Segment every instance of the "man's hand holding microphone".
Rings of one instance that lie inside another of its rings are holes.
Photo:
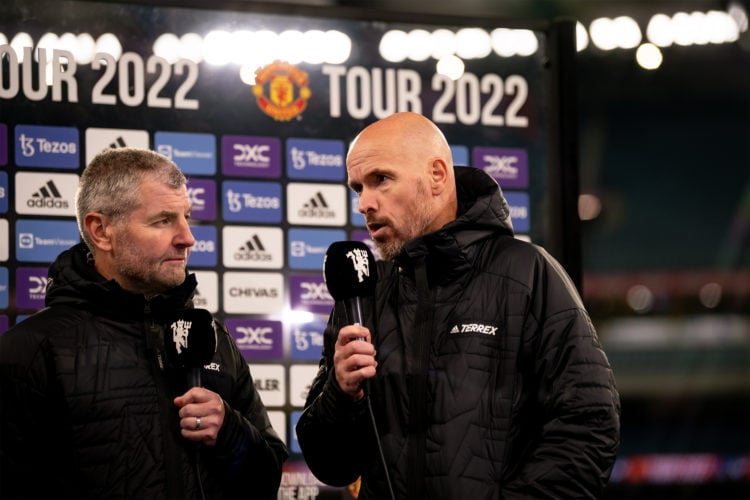
[[[339,331],[333,359],[336,380],[342,391],[359,400],[365,396],[364,384],[366,380],[375,376],[377,364],[374,347],[369,329],[363,325],[361,298],[373,295],[377,279],[374,255],[364,243],[352,241],[333,242],[327,250],[324,262],[324,276],[329,292],[335,300],[343,302],[345,307],[349,325],[344,327]]]

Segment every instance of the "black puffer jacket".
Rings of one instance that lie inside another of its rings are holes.
[[[206,498],[275,498],[283,464],[288,450],[272,428],[243,357],[224,328],[219,327],[217,351],[208,369],[202,369],[202,384],[224,398],[226,416],[215,447],[200,446],[181,437],[178,413],[172,399],[186,390],[186,372],[171,365],[164,351],[163,332],[164,318],[190,305],[196,284],[194,275],[189,275],[184,284],[165,295],[146,301],[143,296],[125,291],[113,281],[105,281],[86,261],[87,249],[80,244],[63,253],[50,268],[45,308],[0,336],[0,496],[4,498],[23,497],[68,498],[201,498],[194,459],[198,455],[198,468]]]
[[[461,499],[500,498],[598,498],[609,476],[619,443],[619,401],[610,367],[575,289],[558,263],[542,249],[514,238],[506,204],[496,183],[478,168],[456,168],[459,204],[457,221],[409,243],[395,264],[379,262],[376,300],[364,303],[366,322],[373,334],[378,364],[376,378],[369,380],[369,393],[389,474],[397,498]],[[342,486],[362,477],[360,498],[389,498],[386,481],[364,399],[356,403],[339,389],[333,373],[333,356],[336,333],[345,324],[343,307],[337,304],[331,315],[319,371],[296,429],[301,449],[312,472],[323,482]]]

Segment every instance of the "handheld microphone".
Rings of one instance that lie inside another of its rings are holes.
[[[211,313],[204,309],[187,309],[177,313],[169,323],[165,331],[165,344],[168,355],[175,364],[187,370],[189,387],[201,387],[201,368],[210,362],[217,348],[217,338]]]
[[[339,241],[331,244],[326,253],[324,260],[324,279],[330,294],[337,301],[343,301],[346,309],[348,323],[359,325],[363,324],[361,297],[371,296],[374,292],[377,279],[375,258],[366,244],[356,241]]]
[[[377,270],[374,256],[367,245],[361,242],[353,241],[339,241],[331,244],[326,253],[324,260],[324,279],[330,294],[337,301],[343,301],[345,306],[347,319],[350,324],[363,325],[363,318],[360,298],[373,295],[377,280]],[[370,399],[367,379],[363,383],[369,416],[375,436],[381,462],[390,494],[390,498],[395,499],[386,461],[383,453],[381,441]]]

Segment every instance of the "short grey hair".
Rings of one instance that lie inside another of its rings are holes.
[[[152,175],[162,182],[176,189],[186,185],[187,179],[175,163],[164,156],[152,150],[130,147],[106,149],[95,156],[84,170],[81,176],[76,194],[76,219],[81,236],[91,251],[94,251],[93,245],[84,227],[85,215],[92,212],[104,214],[116,221],[131,213],[140,203],[137,189],[147,176]]]

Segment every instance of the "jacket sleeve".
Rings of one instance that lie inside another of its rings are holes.
[[[218,331],[220,348],[225,350],[229,355],[222,360],[231,362],[234,382],[231,394],[221,394],[224,400],[225,412],[224,422],[218,436],[215,448],[213,465],[222,479],[225,496],[233,498],[276,498],[281,479],[283,462],[288,458],[288,449],[272,427],[265,407],[256,389],[247,363],[226,330]]]
[[[48,369],[52,362],[43,343],[33,334],[38,320],[34,316],[0,336],[0,498],[36,497],[41,498],[58,496],[60,492],[54,489],[65,484],[69,493],[78,491],[78,487],[72,480],[71,468],[73,461],[61,451],[64,447],[65,436],[59,432],[60,424],[64,425],[65,409],[55,404],[59,391],[55,383],[55,377]]]
[[[334,486],[345,486],[354,482],[362,472],[364,463],[371,454],[369,448],[371,444],[367,436],[368,429],[365,399],[356,401],[340,389],[336,381],[333,365],[333,352],[339,329],[334,319],[338,314],[335,306],[325,332],[324,348],[319,364],[319,369],[306,400],[305,408],[296,426],[297,438],[306,463],[316,478],[326,484]]]
[[[527,438],[522,463],[510,483],[504,486],[504,498],[600,498],[613,467],[620,441],[620,402],[610,365],[599,343],[594,328],[572,283],[561,267],[553,258],[542,251],[539,265],[535,270],[526,327],[525,363],[534,392],[531,403],[538,423],[535,431]]]

